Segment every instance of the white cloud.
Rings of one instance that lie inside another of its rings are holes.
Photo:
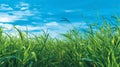
[[[13,22],[19,19],[20,17],[12,15],[10,15],[6,13],[0,13],[1,17],[0,15],[0,22]]]
[[[38,35],[39,32],[41,35],[41,30],[48,31],[48,33],[49,33],[51,37],[58,37],[59,35],[59,33],[64,33],[70,29],[74,29],[73,28],[71,24],[59,23],[58,25],[58,23],[54,21],[52,22],[46,23],[45,25],[41,26],[31,26],[33,25],[24,26],[16,25],[15,27],[21,30],[22,31],[24,31],[28,29],[28,31],[32,31],[30,32],[36,35]],[[16,31],[12,31],[11,30],[14,30],[13,26],[11,25],[13,24],[6,24],[0,23],[0,27],[3,27],[5,31],[6,30],[9,30],[11,31],[11,32],[12,33]],[[84,29],[88,28],[88,27],[85,22],[75,22],[72,24],[76,27],[84,28]],[[50,29],[53,28],[55,29]],[[34,31],[37,30],[39,31]]]
[[[18,5],[23,6],[29,6],[29,4],[28,3],[20,2],[20,4]]]
[[[16,4],[16,8],[20,8],[19,12],[18,10],[16,11],[17,10],[11,11],[9,11],[14,9],[12,8],[7,4],[1,4],[0,6],[0,10],[7,10],[7,12],[0,12],[0,22],[14,22],[18,20],[27,20],[27,16],[33,16],[35,13],[32,11],[27,8],[29,8],[29,4],[28,3],[20,2],[17,6]]]
[[[1,4],[0,6],[0,10],[13,10],[13,8],[12,8],[7,4]]]
[[[41,26],[32,26],[30,25],[26,26],[16,25],[14,26],[22,31],[24,31],[28,29],[30,31],[37,30],[41,30],[48,29],[44,26],[40,27]],[[13,30],[14,28],[12,24],[8,24],[0,23],[0,27],[4,29],[5,30]]]
[[[0,15],[0,22],[14,22],[18,20],[26,20],[28,19],[23,17],[28,16],[34,15],[29,13],[31,12],[27,11],[22,12],[24,11],[13,11],[15,12],[10,12],[14,15],[9,15],[9,13],[0,13],[1,17]]]
[[[81,28],[88,28],[87,24],[84,22],[75,22],[74,21],[73,26]]]
[[[35,15],[29,10],[25,10],[27,11],[14,11],[6,13],[4,13],[0,12],[0,22],[14,22],[18,20],[26,20],[28,19],[24,17],[31,16]],[[10,13],[10,14],[9,15],[9,13]],[[11,14],[13,15],[10,15]]]
[[[59,23],[55,21],[51,21],[53,22],[49,22],[42,26],[31,26],[33,25],[24,26],[16,25],[17,28],[23,31],[28,29],[29,31],[40,30],[38,31],[42,30],[46,30],[44,31],[48,30],[48,34],[49,32],[51,36],[54,37],[58,36],[58,33],[64,33],[70,29],[72,29],[72,25],[70,24],[63,23]],[[14,22],[18,20],[27,20],[27,18],[26,17],[35,15],[34,14],[34,12],[30,10],[29,11],[29,7],[30,5],[26,3],[21,2],[20,4],[15,7],[20,8],[20,10],[18,11],[14,11],[4,12],[0,12],[0,16],[1,14],[0,18],[0,22]],[[0,23],[0,27],[1,27],[5,28],[3,29],[7,31],[8,30],[13,30],[13,28],[12,24],[6,24]],[[81,26],[81,29],[82,27],[87,28],[86,24],[84,23],[78,22],[76,22],[72,24],[76,27]],[[9,5],[4,5],[6,4],[2,5],[2,9],[10,10],[10,9]],[[74,12],[74,10],[65,10],[65,12]],[[48,13],[49,15],[53,15],[53,13],[49,12]],[[16,31],[11,31],[11,33],[16,35],[14,32]],[[31,22],[34,24],[39,24],[36,22]],[[34,32],[32,33],[37,33],[37,34],[40,32]],[[37,10],[33,10],[36,11],[37,14]],[[45,20],[46,22],[48,21],[46,20]]]
[[[78,9],[73,9],[75,10],[67,9],[69,10],[65,10],[63,11],[67,13],[74,12],[78,12],[82,10]]]
[[[74,10],[64,10],[64,12],[74,12]]]
[[[49,15],[55,15],[51,12],[46,13]]]
[[[5,30],[12,30],[13,29],[13,25],[11,24],[6,24],[0,23],[0,27],[2,27],[4,31]]]
[[[59,23],[53,21],[53,22],[46,23],[46,27],[48,28],[48,33],[53,37],[59,37],[59,33],[66,33],[68,30],[73,29],[73,26],[78,28],[78,27],[82,29],[84,29],[88,28],[87,24],[84,22],[73,22],[72,24],[66,23],[61,23],[57,24]]]
[[[38,22],[32,22],[32,24],[38,24]]]
[[[10,12],[14,15],[19,16],[30,16],[35,15],[31,12],[33,11],[27,10],[23,11],[16,11]]]
[[[15,27],[22,30],[27,30],[28,29],[29,31],[36,30],[40,30],[45,28],[43,27],[35,26],[27,25],[29,26],[24,26],[16,25]]]
[[[46,26],[56,26],[60,25],[56,22],[55,21],[47,23],[46,22]]]
[[[28,3],[20,2],[17,6],[16,4],[16,8],[19,8],[21,10],[25,10],[29,9],[29,4]]]
[[[27,7],[22,7],[21,10],[25,10],[29,8]]]

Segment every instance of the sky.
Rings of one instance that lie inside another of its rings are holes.
[[[38,34],[42,32],[42,30],[47,31],[49,32],[52,37],[54,37],[58,36],[59,33],[64,33],[70,29],[72,29],[72,25],[76,27],[77,28],[83,29],[87,29],[89,24],[93,23],[97,23],[99,24],[103,21],[101,17],[103,16],[109,18],[114,15],[116,14],[120,15],[120,0],[0,0],[0,27],[3,28],[4,32],[7,32],[13,34],[13,35],[16,34],[14,29],[13,31],[13,25],[14,25],[21,30],[24,31],[25,31],[27,28],[30,33]],[[67,22],[66,19],[70,21],[72,23]],[[65,21],[60,21],[63,20]]]

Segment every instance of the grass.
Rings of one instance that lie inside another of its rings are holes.
[[[61,34],[61,35],[63,38],[62,40],[55,38],[51,38],[48,33],[43,32],[45,33],[44,34],[39,36],[33,35],[35,36],[31,38],[27,38],[30,36],[26,33],[26,34],[15,27],[19,34],[19,39],[18,37],[9,35],[10,34],[3,35],[3,31],[4,30],[0,29],[0,67],[120,67],[120,25],[112,26],[108,23],[106,21],[100,26],[96,26],[97,30],[94,30],[92,25],[91,24],[89,30],[85,30],[88,32],[82,32],[82,33],[78,30],[74,29],[69,31],[65,34]]]

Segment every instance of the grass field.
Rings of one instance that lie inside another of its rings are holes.
[[[0,29],[0,67],[120,67],[120,26],[118,25],[111,25],[105,21],[104,21],[102,25],[100,26],[95,26],[97,30],[95,30],[93,29],[93,25],[90,25],[89,29],[81,33],[79,30],[75,29],[69,31],[65,34],[61,34],[62,40],[58,38],[51,38],[48,33],[44,33],[44,34],[39,36],[33,35],[35,37],[30,38],[30,36],[26,33],[20,31],[19,29],[15,28],[18,32],[20,37],[12,36],[8,34],[3,35],[3,31],[4,30]],[[119,20],[118,23],[119,25]]]

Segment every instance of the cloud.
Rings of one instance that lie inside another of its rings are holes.
[[[27,10],[23,11],[17,11],[9,12],[16,16],[31,16],[35,15],[31,12],[33,11]]]
[[[55,15],[51,12],[46,13],[49,15]]]
[[[45,25],[48,30],[48,33],[53,37],[59,37],[60,36],[59,33],[65,33],[71,29],[73,29],[75,26],[75,28],[86,29],[88,28],[87,24],[84,22],[73,22],[72,24],[68,23],[59,23],[54,21],[52,22],[46,23]],[[74,27],[73,28],[73,26],[74,26]]]
[[[27,25],[29,26],[24,26],[16,25],[15,27],[22,30],[27,30],[28,28],[29,31],[38,30],[44,29],[44,27],[35,26]]]
[[[64,12],[74,12],[74,10],[64,10]]]
[[[16,25],[14,26],[22,31],[24,31],[28,29],[30,31],[39,30],[46,29],[46,27],[44,26],[39,27],[41,26],[34,26],[30,25],[26,26]],[[12,24],[8,24],[0,23],[0,28],[4,28],[2,29],[6,31],[9,30],[14,30],[14,28]]]
[[[20,2],[19,4],[20,6],[24,6],[28,7],[30,5],[28,3]]]
[[[39,23],[37,22],[33,22],[31,23],[37,25]]]
[[[59,33],[65,33],[69,30],[74,28],[71,26],[73,25],[78,28],[83,29],[87,29],[88,27],[86,23],[84,22],[77,22],[71,23],[73,24],[71,25],[72,24],[66,23],[68,24],[64,23],[59,23],[58,25],[58,22],[54,21],[47,23],[42,26],[37,25],[39,26],[26,25],[28,26],[15,25],[17,26],[14,26],[22,31],[26,31],[27,30],[31,32],[29,33],[32,33],[36,35],[38,35],[38,33],[42,34],[41,30],[48,31],[48,32],[50,35],[51,36],[54,38],[55,37],[59,37]],[[11,30],[14,30],[13,26],[11,25],[13,24],[8,24],[0,23],[0,27],[1,27],[6,31],[10,31],[12,32],[9,33],[12,33],[16,31],[12,31]],[[37,24],[36,22],[35,24]]]
[[[79,9],[70,10],[72,9],[66,9],[68,10],[64,10],[64,12],[69,13],[74,12],[78,12],[82,10]]]
[[[16,8],[19,8],[21,10],[25,10],[29,9],[29,4],[28,3],[20,2],[17,6],[16,4]]]
[[[45,27],[50,30],[58,32],[62,32],[62,33],[69,30],[69,29],[73,29],[73,27],[84,29],[87,29],[88,27],[86,23],[84,22],[73,22],[72,24],[70,23],[59,23],[55,21],[51,21],[53,22],[49,22],[45,24]]]
[[[60,25],[56,22],[55,21],[47,23],[46,22],[46,26],[56,26]]]
[[[1,9],[0,10],[7,10],[7,12],[0,12],[0,22],[14,22],[18,20],[27,20],[27,18],[28,16],[33,16],[35,14],[34,11],[32,11],[28,9],[29,8],[29,4],[21,2],[19,5],[17,5],[17,8],[20,7],[20,9],[22,9],[22,10],[14,10],[14,11],[10,11],[10,10],[13,10],[13,8],[11,8],[8,4],[2,4],[0,6]],[[24,10],[24,11],[23,11]]]
[[[78,28],[87,29],[88,27],[88,25],[84,22],[75,22],[74,21],[73,26]]]
[[[1,4],[0,6],[0,10],[13,10],[13,8],[12,8],[7,4]]]
[[[37,14],[40,13],[39,16],[38,18],[38,15],[37,15],[38,19],[42,18],[41,17],[41,13],[37,11],[39,10],[35,9],[35,10],[30,9],[30,5],[27,3],[21,2],[14,8],[18,8],[20,10],[13,10],[13,8],[6,4],[3,4],[0,8],[3,8],[0,10],[9,10],[6,12],[0,12],[0,27],[4,28],[5,31],[11,31],[11,33],[15,34],[13,33],[16,31],[12,31],[10,30],[14,30],[13,25],[10,23],[7,22],[14,22],[20,20],[28,20],[27,17],[31,17],[29,16],[36,17],[36,12]],[[54,21],[50,21],[52,22],[44,23],[43,26],[39,26],[40,24],[41,23],[33,22],[31,23],[37,26],[30,25],[26,26],[18,25],[16,25],[17,28],[23,31],[27,30],[33,33],[37,33],[37,34],[41,32],[41,30],[45,30],[44,31],[48,30],[48,33],[53,37],[55,37],[59,35],[59,33],[64,33],[70,29],[71,29],[73,28],[71,24],[69,23],[61,23]],[[76,28],[77,27],[81,26],[81,28],[87,28],[86,24],[81,22],[73,22],[73,24]],[[76,10],[64,10],[64,12],[74,12],[78,10]],[[49,15],[54,15],[54,13],[49,12],[45,12]],[[47,22],[47,20],[55,19],[53,18],[49,18],[44,20],[46,21],[44,22]],[[11,10],[13,11],[10,11]],[[35,31],[36,30],[38,31]]]
[[[5,30],[9,31],[7,30],[12,30],[13,29],[13,25],[11,24],[6,24],[0,23],[0,28],[3,28],[3,30],[7,31]]]
[[[10,15],[6,13],[0,13],[1,17],[0,15],[0,22],[13,22],[20,19],[21,17],[13,15]]]

